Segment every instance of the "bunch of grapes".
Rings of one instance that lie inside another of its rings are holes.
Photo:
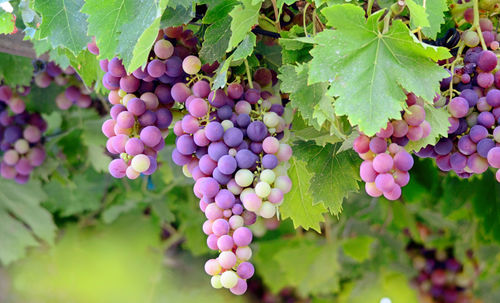
[[[500,71],[498,71],[498,63],[497,54],[490,50],[484,50],[477,46],[479,39],[475,40],[477,33],[470,31],[463,32],[462,38],[466,45],[472,46],[465,53],[464,58],[455,59],[457,64],[452,77],[443,80],[441,86],[445,96],[441,100],[439,106],[445,106],[450,114],[451,125],[448,131],[448,137],[440,139],[434,146],[427,146],[417,154],[422,157],[431,157],[436,159],[436,163],[441,171],[455,171],[459,177],[467,178],[474,174],[480,174],[486,171],[489,167],[500,168],[500,116]],[[498,48],[498,35],[493,31],[493,25],[489,19],[481,19],[480,24],[486,44],[493,49]],[[457,95],[449,100],[451,95],[450,91],[457,92]],[[496,178],[500,183],[500,169],[496,174]]]
[[[262,67],[255,72],[254,77],[256,81],[248,86],[235,82],[222,89],[211,91],[209,82],[199,79],[190,87],[181,82],[172,86],[172,95],[176,101],[184,104],[188,112],[173,128],[177,137],[176,146],[172,154],[173,161],[178,165],[183,166],[184,173],[195,180],[194,193],[200,200],[200,207],[207,219],[203,226],[203,230],[208,237],[207,244],[210,249],[219,251],[219,257],[206,261],[205,270],[211,277],[211,283],[214,288],[228,288],[233,293],[239,295],[245,293],[247,286],[246,280],[254,275],[254,267],[249,261],[253,251],[249,246],[253,239],[252,231],[246,226],[254,224],[257,217],[270,218],[276,215],[277,208],[283,201],[284,195],[291,190],[291,181],[287,174],[287,162],[292,154],[291,146],[283,142],[288,131],[289,122],[284,119],[285,110],[280,96],[272,93],[273,85],[277,82],[271,71]],[[185,60],[183,66],[186,71],[196,73],[200,68]]]
[[[48,62],[34,77],[34,81],[35,85],[41,88],[46,88],[53,82],[59,86],[66,86],[65,92],[60,93],[55,100],[58,107],[62,110],[67,110],[74,104],[81,108],[87,108],[92,104],[92,100],[90,96],[91,90],[84,85],[79,76],[71,66],[69,66],[63,70],[55,62]]]
[[[430,124],[425,120],[426,114],[422,100],[417,98],[413,93],[408,93],[406,101],[408,108],[401,113],[401,119],[389,121],[386,128],[382,129],[373,137],[369,137],[363,134],[354,140],[354,149],[364,161],[360,167],[360,175],[362,180],[366,182],[365,189],[368,194],[373,197],[378,197],[382,195],[389,200],[397,200],[401,195],[401,188],[408,184],[410,176],[408,171],[412,168],[414,161],[411,155],[403,148],[410,141],[417,141],[428,136],[431,130]]]
[[[179,98],[178,94],[183,94],[182,88],[188,89],[184,83],[192,72],[187,66],[200,68],[201,63],[198,58],[190,55],[195,49],[197,41],[191,30],[184,30],[180,27],[161,29],[150,55],[146,67],[137,69],[131,74],[127,74],[120,59],[104,60],[100,61],[101,68],[106,72],[102,80],[105,87],[111,90],[108,97],[109,101],[113,105],[110,111],[111,119],[105,121],[102,127],[103,133],[108,137],[107,148],[111,154],[119,155],[118,159],[112,160],[109,165],[109,171],[114,178],[122,178],[126,176],[130,179],[136,179],[140,174],[151,175],[157,168],[157,153],[164,148],[165,143],[164,139],[168,133],[168,128],[172,121],[173,117],[170,109]]]
[[[1,153],[0,174],[3,178],[12,179],[21,184],[28,182],[30,175],[34,168],[40,166],[45,161],[46,153],[43,144],[42,134],[47,130],[47,122],[37,113],[29,113],[25,111],[25,104],[23,100],[7,86],[0,86],[0,149]],[[9,114],[9,109],[13,114]]]
[[[433,303],[469,303],[473,302],[472,292],[473,283],[478,273],[478,268],[471,258],[470,266],[466,267],[453,256],[453,249],[440,250],[432,249],[428,249],[421,245],[412,241],[407,247],[407,251],[412,261],[413,267],[418,271],[418,275],[413,279],[412,283],[419,291],[420,302]]]

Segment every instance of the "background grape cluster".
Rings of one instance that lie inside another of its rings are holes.
[[[18,92],[12,90],[7,86],[0,86],[0,149],[1,153],[0,174],[3,178],[12,179],[21,184],[28,182],[30,175],[35,168],[43,164],[46,154],[43,144],[44,142],[43,134],[47,128],[47,124],[40,114],[27,112],[25,104]],[[23,93],[28,93],[29,90],[22,88]]]

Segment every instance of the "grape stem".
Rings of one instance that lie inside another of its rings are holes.
[[[461,58],[462,53],[465,46],[463,40],[460,40],[459,44],[459,48],[457,52],[457,54],[454,61],[451,64],[450,70],[451,76],[451,78],[449,90],[449,98],[451,99],[453,96],[454,89],[453,88],[453,83],[454,69],[456,64]]]
[[[480,39],[483,50],[487,50],[487,47],[480,27],[479,18],[479,11],[478,0],[473,0],[473,8],[474,14],[473,27],[477,32]]]
[[[278,32],[279,33],[281,31],[280,20],[279,10],[278,9],[276,0],[271,0],[273,6],[275,17],[275,25]]]
[[[306,20],[306,16],[307,10],[310,4],[309,2],[304,6],[303,15],[303,27],[306,38],[307,37],[309,36],[307,32]]]
[[[250,70],[250,69],[247,59],[244,59],[245,66],[246,70],[248,83],[250,88],[253,89],[253,84],[251,75]]]

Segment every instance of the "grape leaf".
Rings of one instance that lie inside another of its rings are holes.
[[[324,146],[328,143],[336,143],[341,141],[341,138],[330,133],[330,131],[324,128],[318,131],[313,127],[307,125],[300,115],[296,114],[292,123],[292,133],[295,138],[302,140],[309,140],[314,141],[317,145]]]
[[[74,55],[78,55],[82,50],[86,48],[87,43],[91,42],[90,37],[87,36],[87,27],[88,25],[85,14],[80,11],[84,3],[84,0],[75,0],[71,1],[59,0],[38,0],[34,2],[34,8],[41,14],[42,20],[39,30],[41,39],[48,38],[49,42],[54,48],[60,46],[69,49]]]
[[[283,65],[279,70],[278,78],[282,81],[281,86],[282,91],[290,94],[289,98],[291,102],[291,106],[298,109],[308,124],[313,125],[317,130],[321,130],[322,124],[316,118],[315,113],[318,104],[326,104],[327,107],[331,106],[333,99],[330,97],[325,95],[329,84],[323,83],[316,83],[309,86],[307,82],[308,65],[301,65],[297,66],[287,65]]]
[[[37,57],[39,57],[43,54],[47,52],[52,48],[48,40],[47,39],[43,39],[41,40],[32,40],[33,46],[34,49]]]
[[[238,0],[203,0],[200,4],[207,4],[207,10],[202,20],[203,23],[208,24],[214,23],[223,18],[225,18],[238,3]]]
[[[450,125],[448,118],[451,116],[445,108],[435,108],[434,106],[426,104],[425,107],[426,115],[426,119],[431,126],[431,133],[427,137],[417,141],[410,141],[405,147],[406,150],[411,151],[418,151],[422,148],[430,144],[433,145],[438,141],[441,136],[446,137],[448,133],[448,129]]]
[[[231,33],[230,27],[231,19],[230,15],[220,19],[208,27],[205,33],[203,42],[202,47],[199,54],[202,61],[207,63],[211,63],[219,60],[225,55],[228,44],[230,39]]]
[[[259,41],[256,46],[255,50],[258,54],[262,56],[262,58],[261,62],[262,62],[266,63],[268,67],[274,70],[278,70],[281,65],[282,60],[281,53],[282,49],[279,44],[275,44],[271,46],[267,45],[262,41]]]
[[[232,33],[226,53],[230,51],[235,47],[245,38],[247,34],[257,22],[262,1],[256,4],[252,4],[252,0],[241,0],[241,4],[234,7],[229,14],[232,18],[231,25],[231,31]]]
[[[232,56],[229,56],[218,68],[215,73],[216,75],[214,81],[212,85],[212,90],[215,90],[219,88],[223,88],[226,84],[227,80],[227,73],[233,58]]]
[[[345,254],[360,263],[366,260],[371,258],[372,253],[371,246],[376,239],[370,236],[363,235],[352,238],[349,238],[343,241],[341,245]]]
[[[87,158],[90,164],[97,172],[104,173],[108,173],[108,165],[111,159],[105,154],[106,146],[106,137],[102,135],[101,127],[105,119],[98,116],[91,112],[90,114],[86,114],[84,118],[83,127],[82,138],[87,148],[88,153]]]
[[[293,147],[295,157],[307,163],[307,170],[312,175],[309,191],[312,195],[314,204],[322,203],[329,209],[332,214],[338,215],[342,210],[342,205],[343,199],[347,197],[350,192],[357,192],[359,188],[358,182],[360,179],[358,172],[359,166],[361,161],[354,151],[349,150],[337,153],[341,145],[340,143],[334,144],[327,144],[323,147],[315,144],[311,141],[301,141],[296,143]]]
[[[272,293],[277,293],[289,284],[284,272],[288,268],[283,268],[275,261],[275,257],[282,249],[290,249],[298,246],[299,242],[296,237],[293,239],[275,239],[277,240],[259,242],[254,254],[253,259],[257,271],[265,284],[269,288]]]
[[[30,58],[7,54],[8,53],[0,53],[0,80],[4,81],[6,85],[13,86],[29,86],[33,75],[34,68]]]
[[[359,125],[360,130],[371,136],[385,126],[389,118],[399,118],[404,104],[405,95],[402,88],[412,92],[430,102],[439,90],[439,81],[448,74],[432,60],[444,59],[443,54],[451,55],[440,48],[430,48],[416,42],[406,25],[400,20],[394,20],[387,34],[379,33],[380,18],[384,11],[376,12],[366,19],[364,9],[350,4],[327,7],[321,11],[328,21],[327,25],[333,26],[337,30],[326,30],[315,36],[314,41],[317,44],[311,52],[313,58],[311,62],[308,80],[310,84],[321,82],[331,83],[329,93],[338,97],[335,103],[336,115],[346,115],[352,125]]]
[[[482,180],[475,179],[473,188],[477,195],[472,199],[473,210],[481,224],[481,229],[487,238],[500,243],[500,184],[495,180],[495,176],[489,171],[484,173]]]
[[[48,197],[42,189],[40,183],[36,181],[30,181],[28,184],[20,185],[9,180],[3,180],[0,183],[0,241],[1,245],[0,254],[0,262],[6,265],[24,256],[26,247],[38,246],[38,238],[52,245],[56,234],[56,227],[53,222],[50,213],[39,205]]]
[[[422,5],[417,3],[413,0],[406,0],[406,4],[410,12],[410,20],[412,27],[416,28],[419,27],[423,28],[424,27],[429,27],[430,25],[427,14],[426,9]]]
[[[448,10],[447,0],[436,0],[432,1],[418,0],[412,0],[416,3],[423,6],[424,1],[426,2],[426,6],[425,10],[427,14],[427,17],[429,21],[429,26],[423,26],[422,30],[425,35],[434,40],[441,29],[441,25],[445,22],[445,17],[444,13]]]
[[[47,193],[49,197],[44,204],[51,212],[58,212],[60,216],[65,217],[86,212],[95,210],[99,208],[107,187],[106,175],[97,173],[91,169],[87,169],[84,173],[75,175],[68,183],[63,184],[57,180],[53,180],[45,185],[44,189]]]
[[[15,24],[14,19],[12,14],[5,11],[1,8],[0,9],[0,34],[8,34],[13,32],[15,27]]]
[[[324,221],[323,213],[328,211],[322,203],[314,203],[310,188],[312,175],[306,167],[306,162],[302,161],[295,157],[291,157],[290,162],[291,166],[288,173],[292,181],[292,188],[290,192],[285,195],[285,199],[283,203],[280,207],[280,212],[284,220],[285,218],[291,218],[293,222],[294,228],[301,227],[307,230],[311,228],[320,233],[320,227],[319,223]]]
[[[241,60],[246,58],[251,55],[255,46],[256,42],[256,35],[250,32],[246,36],[243,40],[238,46],[232,55],[234,61]]]
[[[76,57],[72,53],[65,49],[59,49],[59,54],[64,53],[69,60],[71,65],[75,70],[83,81],[88,87],[93,87],[94,83],[99,81],[102,77],[104,73],[101,69],[97,57],[92,54],[87,50],[80,52]]]
[[[179,6],[174,8],[170,7],[166,8],[161,19],[161,28],[169,27],[174,26],[179,26],[187,23],[195,16],[193,11],[192,6],[185,8],[183,6]]]
[[[166,0],[145,1],[135,0],[112,0],[103,2],[99,0],[87,0],[82,9],[83,12],[89,15],[88,19],[89,25],[88,30],[88,34],[96,37],[96,42],[100,50],[99,58],[104,58],[111,59],[118,51],[123,58],[125,66],[129,72],[134,66],[138,67],[145,62],[151,46],[157,34],[156,30],[159,28],[161,16],[166,5]]]
[[[304,297],[311,294],[318,295],[334,293],[340,290],[338,271],[341,269],[337,259],[337,253],[338,249],[335,243],[331,243],[320,245],[314,241],[301,240],[297,247],[282,249],[274,256],[274,260],[279,264],[288,281],[289,285],[296,287],[299,294]]]
[[[192,7],[193,3],[193,1],[191,0],[169,0],[168,2],[168,6],[171,7],[180,7],[187,8]]]
[[[148,1],[146,5],[141,5],[141,9],[135,12],[134,18],[129,22],[125,23],[122,27],[121,33],[119,38],[118,53],[120,54],[127,72],[131,73],[142,65],[145,64],[148,58],[151,48],[157,37],[162,15],[166,7],[168,0],[159,0],[158,3],[155,1]],[[129,30],[133,28],[136,30]]]

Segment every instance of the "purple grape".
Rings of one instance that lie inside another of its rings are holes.
[[[236,121],[239,127],[245,128],[251,123],[251,119],[249,115],[247,114],[239,114],[237,117],[237,121]]]
[[[203,80],[200,80],[195,83],[194,83],[192,87],[193,95],[194,95],[200,98],[207,98],[210,93],[210,85],[207,81]]]
[[[479,52],[478,60],[477,64],[480,69],[485,72],[490,72],[494,70],[497,64],[497,58],[495,53],[491,51],[485,50],[480,53]]]
[[[183,135],[179,137],[178,136],[176,143],[177,150],[182,154],[186,155],[190,155],[194,153],[196,150],[196,146],[193,140],[192,136],[187,135]]]
[[[488,136],[488,131],[484,126],[480,125],[474,125],[470,130],[469,135],[471,140],[476,143],[485,138]]]
[[[245,93],[245,100],[249,102],[251,104],[256,104],[260,99],[260,91],[254,88],[252,89],[248,89]]]
[[[171,77],[177,77],[181,76],[183,72],[182,67],[182,59],[176,56],[173,56],[165,61],[165,63],[166,69],[164,73]]]
[[[218,90],[210,92],[209,97],[208,95],[208,100],[211,105],[217,108],[219,108],[225,105],[226,103],[226,97],[227,97],[222,89],[218,89]]]
[[[218,170],[222,173],[226,175],[229,175],[236,171],[237,166],[237,162],[235,158],[229,155],[223,155],[218,161]]]
[[[150,76],[156,78],[158,78],[163,75],[166,71],[166,64],[162,61],[158,59],[155,59],[148,63],[147,67],[147,71]]]
[[[152,147],[158,144],[162,139],[161,132],[157,127],[151,126],[146,126],[140,133],[140,138],[146,146],[151,147]]]
[[[213,142],[222,139],[222,138],[224,134],[224,129],[220,123],[218,122],[213,121],[213,122],[208,123],[205,128],[205,135],[209,140]]]
[[[266,154],[262,159],[262,164],[264,168],[269,169],[274,169],[278,164],[278,160],[276,156],[271,154]]]
[[[460,97],[466,99],[469,105],[469,107],[474,107],[477,103],[479,99],[479,98],[477,94],[474,90],[470,89],[466,89],[461,92]]]
[[[223,209],[228,209],[233,207],[236,199],[233,193],[226,189],[221,189],[215,197],[215,202],[217,206]]]
[[[247,169],[250,168],[256,164],[258,160],[258,156],[251,151],[247,149],[243,149],[238,151],[235,158],[239,168]]]
[[[163,129],[168,128],[168,127],[171,123],[173,119],[172,113],[167,109],[165,108],[161,108],[156,111],[156,123],[158,127],[158,128]]]
[[[250,150],[256,154],[259,154],[263,152],[263,150],[262,143],[258,142],[251,142],[250,145]]]
[[[231,107],[228,105],[224,105],[217,110],[217,117],[221,120],[227,120],[231,118],[233,113],[232,107]]]
[[[125,152],[128,154],[134,156],[143,153],[144,149],[144,145],[142,141],[138,138],[130,138],[125,145]]]
[[[439,155],[446,155],[450,153],[452,151],[453,147],[453,143],[450,139],[446,138],[441,138],[436,144],[434,148],[435,152]]]
[[[228,129],[224,132],[223,139],[224,143],[228,146],[230,147],[234,147],[238,146],[242,143],[243,139],[243,134],[241,130],[237,128],[233,127]]]
[[[219,169],[220,168],[215,168],[212,174],[213,178],[220,184],[222,185],[226,185],[232,178],[232,175],[223,174]]]
[[[120,88],[124,91],[128,93],[132,93],[138,90],[140,85],[140,80],[136,78],[132,75],[126,75],[120,79]]]
[[[172,99],[171,91],[170,87],[166,85],[160,84],[155,88],[154,92],[158,99],[161,104],[166,105],[172,104],[174,101],[173,97]]]
[[[260,142],[264,140],[267,137],[268,133],[266,125],[263,122],[259,121],[255,121],[251,123],[250,123],[247,128],[247,135],[249,139],[256,142]]]
[[[227,146],[222,142],[218,141],[220,142],[215,142],[211,143],[208,147],[208,154],[214,161],[218,161],[222,156],[227,155],[229,150]]]
[[[477,83],[480,87],[484,88],[488,88],[492,86],[494,82],[494,78],[493,74],[485,72],[481,73],[479,73],[477,77]]]
[[[495,126],[495,118],[491,112],[482,112],[478,115],[477,120],[478,124],[483,126],[487,128],[491,128],[494,124]]]
[[[102,82],[104,86],[105,87],[110,90],[115,90],[119,88],[119,84],[120,78],[112,76],[108,71],[103,77]]]
[[[150,110],[146,110],[142,115],[138,117],[138,121],[141,126],[144,127],[148,126],[152,126],[156,123],[157,119],[157,118],[156,114],[152,111]]]
[[[172,87],[170,92],[173,99],[174,100],[181,103],[184,103],[189,96],[191,95],[191,90],[185,85],[187,84],[182,83],[178,82],[180,83],[177,83]]]
[[[182,166],[190,162],[192,158],[192,156],[187,156],[182,154],[176,149],[175,148],[172,152],[172,158],[173,162],[177,165]]]
[[[126,75],[126,72],[121,60],[117,58],[114,58],[110,60],[108,64],[108,70],[111,75],[118,78],[122,77]]]
[[[500,168],[500,147],[495,147],[491,149],[490,149],[487,155],[487,160],[490,165],[495,168]]]
[[[456,152],[450,155],[450,162],[451,168],[457,172],[462,172],[462,170],[466,167],[467,163],[467,157],[460,153],[460,152]]]
[[[457,145],[460,152],[465,155],[469,155],[473,154],[476,150],[476,143],[471,140],[469,135],[465,135],[458,140],[458,144]]]
[[[490,150],[495,147],[495,143],[492,139],[486,138],[484,138],[477,143],[477,152],[481,157],[486,158]]]
[[[242,85],[237,83],[233,83],[229,85],[227,89],[228,95],[231,98],[235,100],[236,100],[240,99],[244,92],[244,89]]]

